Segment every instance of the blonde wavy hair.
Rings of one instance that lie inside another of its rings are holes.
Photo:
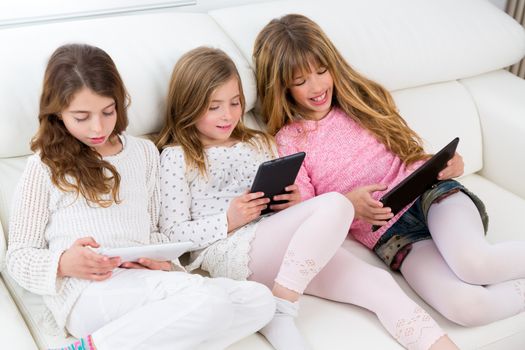
[[[245,99],[239,74],[234,63],[226,53],[219,49],[204,47],[199,47],[188,52],[181,57],[174,66],[169,85],[165,118],[165,124],[156,141],[156,146],[161,150],[167,146],[180,145],[183,150],[188,168],[197,168],[202,175],[206,174],[206,157],[196,124],[198,119],[206,113],[211,103],[211,96],[215,90],[233,78],[237,79],[243,116],[245,111]],[[247,142],[256,147],[266,147],[271,150],[271,138],[267,133],[247,128],[241,118],[232,133],[231,137],[241,142]],[[263,141],[262,145],[259,140]]]
[[[275,135],[281,127],[293,121],[309,118],[309,111],[297,104],[292,97],[289,90],[297,73],[310,74],[310,66],[319,67],[326,67],[332,76],[334,84],[332,103],[344,111],[347,115],[369,131],[390,150],[399,156],[406,165],[427,157],[421,145],[421,139],[407,124],[405,120],[400,116],[390,93],[380,85],[366,78],[353,70],[320,27],[304,15],[290,14],[280,18],[274,19],[267,24],[257,36],[254,47],[253,58],[255,63],[257,83],[257,91],[260,102],[261,114],[266,123],[270,134]]]
[[[99,48],[83,44],[67,44],[55,50],[46,66],[39,108],[39,129],[31,141],[31,150],[39,153],[41,159],[50,169],[52,183],[61,190],[83,196],[86,200],[102,207],[107,207],[120,202],[119,197],[120,176],[114,166],[103,159],[100,154],[71,135],[66,128],[60,116],[69,105],[77,92],[84,88],[88,88],[98,95],[114,99],[117,116],[116,124],[111,136],[119,134],[126,129],[128,122],[126,110],[129,99],[123,83],[114,63],[108,54]]]

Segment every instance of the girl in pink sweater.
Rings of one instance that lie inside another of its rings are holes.
[[[457,181],[451,179],[463,174],[463,160],[457,153],[438,176],[439,183],[395,215],[378,200],[387,189],[393,187],[428,159],[421,145],[421,140],[398,113],[392,97],[387,90],[353,70],[316,23],[301,15],[288,15],[271,21],[257,37],[254,50],[258,93],[261,103],[261,111],[271,133],[276,135],[279,151],[283,155],[304,150],[307,155],[297,180],[303,200],[331,191],[341,192],[354,203],[356,219],[349,230],[353,237],[378,255],[391,269],[400,271],[413,289],[428,303],[450,320],[463,325],[481,325],[522,312],[525,308],[525,242],[508,242],[491,245],[484,238],[488,220],[483,203]]]

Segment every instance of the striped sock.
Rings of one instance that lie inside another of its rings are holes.
[[[67,346],[58,348],[48,349],[51,350],[95,350],[95,348],[93,340],[90,334],[88,336],[81,338],[73,343]]]

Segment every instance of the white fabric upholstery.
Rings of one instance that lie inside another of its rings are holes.
[[[434,152],[455,136],[461,137],[459,149],[465,160],[465,176],[460,180],[484,200],[490,216],[488,239],[494,241],[525,239],[525,232],[516,220],[525,214],[525,158],[522,154],[525,149],[525,81],[500,69],[520,59],[525,53],[525,33],[521,27],[485,0],[347,0],[302,1],[296,0],[241,6],[197,14],[164,11],[0,29],[0,77],[0,264],[5,257],[2,227],[6,235],[11,198],[29,152],[28,144],[37,127],[37,109],[44,68],[49,55],[59,45],[66,42],[86,42],[100,46],[114,58],[132,98],[129,133],[139,135],[159,131],[163,118],[164,100],[172,67],[181,54],[199,45],[220,47],[233,57],[241,73],[249,111],[254,106],[256,98],[251,53],[256,34],[271,18],[291,12],[306,14],[319,23],[355,68],[389,88],[406,120],[423,137],[427,151]],[[314,349],[397,349],[401,348],[381,326],[373,314],[360,308],[306,296],[302,299],[298,325]],[[35,349],[65,344],[66,340],[46,334],[38,318],[43,307],[40,297],[23,290],[3,270],[0,285],[0,348]],[[431,314],[461,348],[490,350],[503,349],[517,350],[525,348],[525,313],[482,327],[464,328],[447,321],[417,297],[398,274],[393,274],[402,288]],[[253,335],[232,346],[229,350],[254,349],[272,349],[260,335]],[[372,253],[354,241],[347,241],[344,246],[370,263],[387,269]],[[248,113],[250,125],[258,122]]]
[[[465,163],[465,175],[478,171],[482,168],[482,142],[478,115],[476,107],[466,89],[456,81],[444,82],[413,88],[395,91],[393,95],[401,114],[412,128],[423,138],[426,150],[432,153],[436,152],[456,136],[460,136],[460,142],[458,146],[458,152],[463,156]]]
[[[0,278],[0,308],[1,312],[0,321],[0,347],[5,348],[30,350],[37,349],[37,347],[12,297],[10,292],[5,285],[2,278]]]
[[[525,198],[525,108],[524,99],[525,81],[506,71],[497,71],[462,80],[460,81],[467,88],[478,110],[482,132],[483,146],[483,158],[485,167],[481,170],[480,174],[503,187]],[[510,171],[501,171],[505,169]]]
[[[390,90],[394,90],[471,76],[504,67],[519,60],[525,53],[525,43],[523,29],[508,16],[494,8],[488,1],[470,0],[441,0],[421,1],[407,0],[393,1],[389,0],[357,1],[323,0],[317,1],[286,1],[277,3],[268,3],[210,11],[211,15],[235,42],[250,63],[254,40],[261,28],[273,18],[289,13],[303,13],[318,23],[333,41],[338,49],[358,71],[379,82]]]
[[[3,228],[0,224],[0,271],[3,267],[5,262],[4,261],[6,250],[7,244],[6,246],[6,241]],[[1,223],[1,219],[0,221]]]

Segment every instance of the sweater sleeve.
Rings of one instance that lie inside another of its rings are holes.
[[[148,172],[146,177],[148,194],[148,210],[150,221],[150,241],[152,244],[165,243],[169,242],[169,238],[167,236],[160,232],[159,227],[160,201],[159,174],[160,160],[158,151],[152,142],[145,140],[141,140],[144,144],[145,148],[146,170]]]
[[[227,237],[228,226],[226,213],[208,215],[201,218],[193,218],[191,214],[192,196],[190,186],[185,173],[185,165],[184,156],[181,149],[173,147],[165,149],[161,154],[160,183],[161,203],[160,218],[159,222],[161,232],[175,242],[191,241],[196,245],[192,248],[195,250],[204,248],[219,240]]]
[[[278,132],[276,136],[276,140],[279,156],[284,156],[303,151],[297,144],[298,137],[291,134],[291,130],[285,127]],[[295,183],[298,187],[301,194],[301,198],[303,201],[316,196],[315,188],[312,183],[305,164],[308,158],[308,154],[307,152],[305,159],[300,168]]]
[[[57,276],[58,265],[62,251],[51,251],[48,247],[48,243],[45,237],[45,231],[50,215],[49,203],[51,183],[49,175],[37,155],[29,157],[24,173],[19,182],[14,198],[10,219],[8,248],[6,258],[8,272],[20,286],[34,293],[42,295],[57,295],[65,279]]]

